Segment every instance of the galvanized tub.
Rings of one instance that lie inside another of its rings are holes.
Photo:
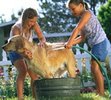
[[[80,78],[78,77],[74,78],[61,78],[45,79],[37,80],[34,82],[34,86],[36,98],[36,100],[53,100],[51,99],[55,100],[52,98],[66,98],[70,97],[70,98],[74,96],[80,95],[80,89],[81,85],[80,82]],[[58,100],[60,99],[55,99]]]

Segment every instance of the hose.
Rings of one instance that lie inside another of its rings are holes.
[[[106,80],[108,84],[108,90],[110,94],[110,98],[111,96],[111,86],[110,81],[104,68],[102,67],[104,67],[103,64],[101,64],[97,58],[91,53],[87,50],[86,50],[83,48],[78,46],[74,46],[71,48],[76,48],[86,52],[92,56],[96,61],[100,67],[100,68],[104,74],[106,78]]]

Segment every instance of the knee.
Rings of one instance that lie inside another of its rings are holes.
[[[98,63],[96,61],[92,60],[91,63],[91,69],[94,73],[95,70],[95,72],[99,70],[100,70]]]

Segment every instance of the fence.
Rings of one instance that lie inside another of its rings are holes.
[[[0,60],[0,96],[4,96],[5,95],[7,97],[15,97],[17,95],[16,92],[16,85],[15,87],[16,82],[15,79],[16,81],[16,76],[17,72],[15,67],[12,65],[11,61],[7,59],[7,56],[5,51],[2,52],[2,56],[3,58],[1,62]],[[80,71],[80,72],[84,74],[84,77],[81,79],[85,78],[83,79],[88,81],[86,83],[85,81],[85,85],[82,81],[82,85],[84,85],[86,87],[95,85],[95,83],[91,81],[87,80],[92,77],[87,77],[91,75],[90,67],[91,65],[90,66],[91,55],[90,55],[86,52],[83,51],[82,53],[79,49],[75,48],[74,47],[75,58],[76,56],[77,67]],[[24,90],[25,93],[24,94],[28,96],[29,95],[31,94],[29,81],[31,80],[28,78],[26,78],[25,85],[26,88]],[[107,62],[108,63],[103,63],[108,67],[106,67],[111,76],[111,52],[108,53],[108,58],[109,58]],[[86,50],[88,50],[88,47],[85,43],[83,47]],[[79,45],[75,45],[78,46],[79,48]],[[109,51],[111,51],[110,49]],[[10,69],[11,67],[11,71]],[[111,77],[109,78],[111,79]]]
[[[77,63],[77,67],[80,71],[81,73],[85,68],[89,73],[90,71],[90,64],[91,56],[86,52],[84,52],[80,53],[82,52],[78,49],[74,50],[76,51],[75,54],[76,59]],[[0,60],[0,64],[1,70],[0,68],[1,72],[0,70],[0,75],[3,75],[5,80],[8,80],[9,78],[9,73],[8,72],[10,71],[8,71],[11,65],[12,71],[12,73],[15,74],[16,73],[16,69],[15,68],[12,64],[10,60],[8,60],[6,55],[5,51],[2,52],[2,56],[3,58],[1,62]],[[111,52],[109,52],[108,55],[109,61],[108,59],[107,65],[108,69],[111,69]],[[88,48],[87,44],[84,44],[83,48],[86,50],[88,50]],[[75,45],[78,46],[80,45]],[[110,71],[111,73],[111,70]]]

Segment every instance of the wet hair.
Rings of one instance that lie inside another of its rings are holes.
[[[22,14],[22,23],[24,24],[25,23],[27,19],[31,19],[38,16],[37,11],[35,9],[31,8],[27,8],[27,10],[26,8]]]
[[[79,5],[80,3],[84,5],[87,11],[90,7],[89,4],[87,2],[83,0],[68,0],[66,5],[69,9],[69,4],[74,3],[72,4]]]

